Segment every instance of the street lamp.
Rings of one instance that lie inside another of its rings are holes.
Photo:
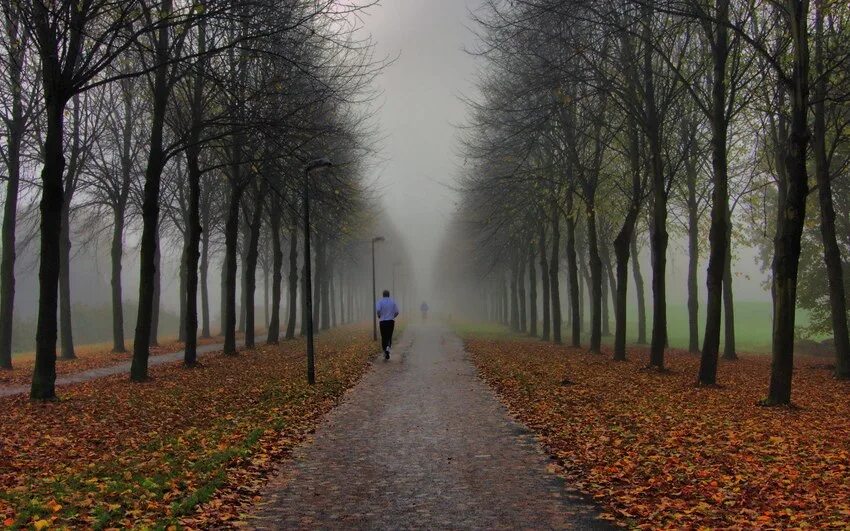
[[[305,273],[304,286],[306,328],[307,344],[307,376],[308,384],[315,384],[314,344],[314,339],[312,315],[312,290],[311,267],[310,228],[309,201],[309,175],[315,170],[332,166],[330,160],[326,158],[319,158],[311,161],[305,166],[303,188],[304,216],[304,269]]]
[[[372,263],[372,273],[373,303],[372,307],[373,329],[373,341],[377,341],[377,326],[376,303],[376,286],[375,263],[375,243],[385,241],[384,236],[376,236],[371,241]]]

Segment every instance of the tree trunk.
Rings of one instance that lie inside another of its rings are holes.
[[[639,195],[632,198],[632,204],[621,229],[614,241],[614,248],[616,259],[616,277],[615,324],[614,359],[620,361],[626,360],[627,305],[628,264],[630,256],[630,243],[633,239],[635,224],[637,218],[640,199]]]
[[[331,305],[330,294],[332,286],[333,271],[332,262],[328,250],[328,246],[326,242],[323,251],[323,266],[324,272],[321,284],[321,330],[328,330],[331,325]]]
[[[226,262],[225,287],[224,355],[233,355],[237,354],[236,345],[236,293],[237,271],[237,254],[239,227],[240,205],[244,188],[237,176],[240,171],[237,166],[234,171],[231,184],[231,194],[225,228],[225,258]]]
[[[159,244],[158,240],[159,228],[161,176],[166,160],[163,144],[163,134],[165,122],[165,115],[170,91],[167,83],[170,29],[168,24],[162,24],[158,31],[156,50],[158,64],[154,70],[149,151],[145,175],[144,195],[142,208],[143,228],[140,253],[140,277],[138,311],[130,376],[132,381],[138,382],[147,380],[149,351],[152,336],[156,334],[153,321],[159,315],[154,315],[155,309],[154,304],[158,305],[157,289]],[[166,0],[160,8],[160,16],[167,19],[171,10],[171,0]]]
[[[534,246],[532,242],[529,247],[528,255],[529,287],[529,335],[535,337],[537,336],[537,323],[538,319],[537,314],[537,292],[535,258]]]
[[[688,231],[688,261],[687,284],[687,300],[689,331],[689,352],[693,354],[699,354],[699,330],[698,321],[699,317],[698,280],[699,254],[699,216],[696,189],[698,171],[693,151],[690,147],[685,163],[685,173],[687,189]],[[694,138],[686,139],[685,142],[693,142]]]
[[[576,226],[575,219],[572,215],[572,193],[570,193],[568,198],[567,209],[569,214],[566,220],[566,228],[567,232],[566,241],[566,250],[569,300],[570,304],[571,330],[571,345],[577,348],[581,346],[581,337],[582,319],[583,313],[581,309],[581,291],[579,285],[579,268],[576,249]]]
[[[727,245],[725,269],[723,284],[723,306],[724,328],[724,345],[723,360],[737,360],[735,332],[734,305],[732,282],[731,264],[732,260],[731,246]],[[727,226],[730,230],[726,238],[731,239],[731,218]]]
[[[337,318],[336,307],[337,300],[336,287],[336,273],[334,270],[333,263],[332,261],[329,268],[330,270],[330,274],[328,280],[329,303],[328,306],[330,309],[330,327],[335,327]]]
[[[186,342],[186,326],[187,320],[186,316],[187,310],[187,302],[186,298],[187,288],[187,269],[189,237],[188,232],[188,228],[184,232],[184,239],[180,261],[179,270],[178,294],[179,298],[178,341],[182,342]]]
[[[638,329],[637,344],[647,344],[647,336],[645,289],[644,282],[640,266],[639,255],[637,248],[637,231],[634,230],[630,244],[633,274],[637,299]]]
[[[550,338],[550,290],[548,266],[546,250],[545,224],[541,222],[538,229],[539,235],[538,244],[539,252],[540,275],[542,298],[542,332],[541,339],[547,342]]]
[[[219,335],[223,337],[226,335],[225,330],[226,328],[227,316],[227,258],[226,253],[222,258],[222,263],[220,269],[220,328]]]
[[[599,253],[595,211],[591,202],[586,213],[588,248],[589,254],[591,312],[591,322],[589,351],[595,353],[601,353],[602,313],[603,300],[602,279],[602,265]]]
[[[772,342],[772,363],[768,395],[764,402],[767,405],[789,404],[791,400],[791,386],[793,371],[794,336],[797,282],[802,233],[805,220],[806,198],[808,194],[808,176],[806,158],[809,139],[808,123],[809,93],[808,0],[798,0],[787,4],[787,16],[790,24],[792,73],[790,81],[791,97],[790,128],[784,162],[788,176],[787,193],[777,230],[774,248],[772,291],[774,298],[774,312]]]
[[[161,299],[161,284],[162,280],[161,267],[161,252],[159,235],[156,236],[155,259],[155,265],[154,284],[151,315],[150,336],[150,346],[158,346],[158,330]]]
[[[240,262],[243,266],[240,279],[241,283],[239,294],[240,299],[239,312],[239,320],[237,324],[237,331],[245,333],[246,329],[247,307],[247,300],[248,290],[247,286],[248,280],[248,273],[246,265],[248,261],[249,245],[251,230],[251,223],[247,216],[247,212],[243,205],[243,215],[245,218],[240,227],[242,234],[242,243],[240,255]]]
[[[17,207],[20,183],[21,165],[21,150],[25,127],[22,84],[25,45],[21,33],[20,20],[14,13],[6,13],[6,32],[10,42],[17,42],[19,46],[7,48],[7,73],[11,113],[10,120],[6,121],[7,160],[6,158],[7,178],[0,248],[0,369],[12,369],[12,338],[15,286],[16,235]]]
[[[512,263],[510,273],[510,326],[512,330],[519,331],[520,325],[519,307],[518,288],[518,269],[517,258],[514,256]]]
[[[815,10],[815,71],[814,124],[813,147],[821,222],[820,227],[824,250],[824,259],[828,277],[831,320],[833,332],[835,355],[835,377],[842,379],[850,378],[850,336],[848,336],[847,307],[840,249],[836,241],[835,216],[832,196],[830,166],[826,146],[826,113],[825,100],[827,96],[827,83],[823,55],[823,11],[822,2],[817,2]]]
[[[59,70],[55,57],[46,62],[43,56],[42,75],[44,86],[46,133],[43,149],[42,188],[40,203],[40,234],[39,289],[35,363],[30,395],[35,400],[55,400],[57,314],[62,216],[64,197],[62,179],[65,163],[63,152],[64,115],[67,98],[62,94],[58,94]]]
[[[200,248],[202,231],[200,209],[200,189],[201,171],[199,163],[200,152],[196,146],[197,138],[194,138],[193,146],[187,149],[187,170],[189,194],[186,224],[185,269],[186,273],[185,288],[185,317],[183,335],[185,343],[184,352],[184,366],[193,367],[197,364],[197,342],[198,320],[197,302],[198,282],[198,267],[200,259]],[[200,126],[197,121],[195,127]],[[201,98],[197,97],[196,102]]]
[[[520,255],[517,259],[518,263],[517,270],[518,274],[517,278],[518,294],[519,310],[520,332],[527,333],[527,310],[525,270],[525,257]],[[516,252],[520,254],[520,250]]]
[[[111,289],[113,336],[113,352],[120,353],[126,352],[124,333],[122,278],[123,240],[124,222],[124,211],[116,208],[113,213],[113,230],[111,246]]]
[[[554,343],[558,344],[562,343],[561,328],[562,324],[561,319],[561,309],[560,304],[559,281],[560,249],[560,217],[557,205],[553,204],[551,210],[551,223],[552,227],[551,250],[549,269],[552,328],[552,339]],[[570,219],[568,216],[567,221],[567,226],[568,232],[570,227]],[[567,244],[568,250],[571,241],[568,236]]]
[[[315,331],[320,329],[320,323],[321,311],[323,306],[322,301],[322,287],[324,280],[325,273],[324,254],[324,238],[320,235],[316,238],[315,253],[315,258],[313,264],[315,264],[313,283],[313,309],[312,318]]]
[[[301,295],[300,300],[301,312],[300,333],[301,337],[306,335],[307,320],[313,316],[308,317],[306,305],[306,261],[310,258],[304,257],[302,259],[301,288]]]
[[[712,52],[713,64],[712,97],[711,119],[712,125],[712,149],[713,183],[711,218],[709,262],[707,274],[706,324],[698,382],[703,385],[712,385],[716,383],[717,362],[718,358],[722,294],[727,257],[730,251],[728,247],[728,223],[727,156],[727,137],[728,121],[726,117],[726,63],[728,52],[727,26],[729,9],[729,0],[717,0],[717,13],[720,21],[713,25],[715,33]]]
[[[297,237],[298,217],[296,212],[292,224],[292,230],[290,236],[289,263],[288,286],[288,318],[285,339],[293,339],[295,334],[296,321],[297,317],[297,303],[298,281]]]
[[[282,276],[283,256],[281,245],[280,222],[280,210],[271,206],[269,207],[270,234],[272,246],[273,263],[272,266],[272,283],[271,312],[268,322],[267,343],[272,344],[279,344],[280,320],[280,309]]]
[[[67,360],[76,358],[74,350],[72,320],[70,276],[70,253],[71,249],[70,232],[70,215],[69,192],[66,191],[62,209],[61,250],[59,267],[60,271],[59,289],[60,311],[60,335],[61,353],[60,358]]]
[[[649,366],[660,370],[664,370],[664,357],[667,340],[666,277],[666,253],[668,244],[667,221],[667,198],[663,159],[663,149],[660,137],[660,126],[654,98],[654,86],[652,78],[651,51],[646,46],[646,60],[645,74],[647,81],[646,97],[647,103],[648,140],[650,153],[651,182],[653,205],[650,236],[652,263],[653,318]]]
[[[610,318],[608,302],[609,302],[609,291],[612,302],[616,293],[616,286],[610,259],[610,253],[604,237],[600,243],[600,250],[603,276],[602,283],[603,288],[602,293],[603,304],[602,313],[602,336],[611,336],[610,327]]]
[[[203,246],[200,261],[200,290],[201,298],[202,328],[201,335],[202,339],[211,337],[210,314],[208,284],[209,260],[209,240],[210,224],[206,220],[209,216],[204,216],[205,220],[202,226],[201,241]]]
[[[266,191],[265,180],[261,180],[261,184],[255,187],[253,215],[250,226],[250,234],[247,252],[247,261],[245,265],[246,291],[245,298],[246,321],[245,334],[245,347],[250,348],[255,348],[255,300],[257,264],[259,256],[259,240],[262,227],[262,215]]]

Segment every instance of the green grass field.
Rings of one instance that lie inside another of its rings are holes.
[[[766,353],[770,351],[772,310],[770,301],[739,301],[735,303],[736,347],[739,352]],[[667,313],[669,342],[672,348],[688,348],[688,319],[687,306],[680,304],[669,304]],[[460,336],[473,334],[480,337],[496,338],[514,335],[509,329],[497,324],[466,321],[456,321],[452,325]],[[637,331],[636,308],[629,307],[628,342],[637,341]],[[797,327],[804,326],[808,323],[808,312],[797,310]],[[699,322],[701,345],[705,317],[704,308],[701,308]],[[651,305],[648,308],[647,338],[651,338]],[[613,341],[613,336],[603,336],[603,342],[609,343]],[[565,337],[570,333],[566,322],[562,331]],[[612,335],[614,330],[613,312],[610,313]],[[586,331],[583,331],[583,342],[587,340]]]

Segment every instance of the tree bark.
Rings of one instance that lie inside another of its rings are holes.
[[[667,196],[663,157],[663,148],[660,136],[660,120],[656,106],[651,47],[644,46],[644,65],[646,117],[646,128],[650,158],[651,184],[653,203],[650,237],[652,262],[653,320],[649,366],[660,370],[664,370],[664,357],[667,340],[666,277],[666,253],[668,244],[667,221]]]
[[[848,334],[846,297],[842,266],[841,252],[837,242],[835,224],[835,214],[832,195],[830,166],[826,145],[826,115],[827,79],[824,65],[823,50],[824,45],[822,1],[816,3],[815,14],[815,75],[817,80],[814,87],[814,116],[813,147],[821,222],[820,227],[824,250],[824,258],[828,279],[831,319],[835,353],[835,377],[842,379],[850,378],[850,338]]]
[[[527,324],[527,310],[525,270],[525,257],[521,255],[521,251],[516,251],[520,256],[518,257],[517,276],[519,311],[519,325],[520,332],[524,333],[528,331]]]
[[[591,308],[591,322],[589,351],[595,353],[601,353],[602,313],[603,300],[602,279],[602,265],[599,253],[595,211],[591,202],[588,206],[586,215],[588,248],[589,252],[590,286]]]
[[[333,275],[332,261],[329,255],[327,240],[323,250],[323,269],[324,269],[320,292],[321,296],[321,330],[328,330],[331,325],[331,305],[330,294]]]
[[[561,314],[559,284],[560,246],[560,216],[557,205],[553,204],[551,210],[551,220],[552,230],[550,267],[549,265],[550,285],[551,315],[552,321],[552,339],[554,343],[559,344],[562,342],[561,329],[562,324],[561,319]],[[569,231],[570,220],[568,216],[567,225]],[[568,246],[570,241],[568,238]]]
[[[201,334],[202,338],[211,338],[210,313],[208,285],[209,259],[209,233],[211,229],[210,224],[208,220],[209,216],[205,214],[201,233],[202,251],[200,261],[200,279],[201,311],[202,315]]]
[[[7,47],[7,75],[10,91],[10,119],[6,122],[7,160],[7,176],[5,200],[3,216],[0,256],[0,369],[12,369],[12,337],[15,289],[16,232],[17,210],[21,169],[21,152],[25,128],[22,81],[26,37],[21,32],[20,20],[15,13],[9,12],[7,16],[6,31],[8,41],[18,45]]]
[[[68,185],[72,177],[66,177],[66,183],[64,199],[62,209],[61,250],[59,267],[60,271],[59,288],[60,313],[60,331],[61,359],[69,360],[76,358],[74,349],[72,319],[70,273],[70,253],[71,249],[70,232],[70,202],[73,192],[73,187]],[[74,164],[69,164],[68,173],[77,172]],[[74,113],[76,119],[80,120],[76,109]],[[79,134],[74,125],[74,135]],[[76,103],[75,108],[80,105]]]
[[[571,329],[571,345],[577,348],[581,346],[581,322],[583,313],[581,309],[581,292],[579,286],[579,282],[578,263],[576,249],[576,225],[574,217],[572,215],[572,194],[570,191],[567,203],[567,211],[569,214],[566,219],[566,249],[569,301],[570,305]]]
[[[187,278],[188,274],[187,270],[189,237],[188,232],[188,228],[183,233],[184,239],[180,260],[178,290],[179,300],[178,341],[182,342],[186,342],[187,302],[186,298],[187,288]],[[188,212],[186,216],[188,219]]]
[[[289,263],[288,286],[288,318],[285,339],[293,339],[295,335],[295,331],[298,305],[297,303],[298,283],[298,265],[297,242],[298,214],[296,213],[292,222],[292,230],[290,236]]]
[[[168,67],[167,59],[169,52],[169,26],[163,23],[157,32],[156,55],[159,64],[155,67],[152,88],[152,101],[149,151],[145,175],[144,195],[142,208],[143,228],[140,253],[140,278],[138,312],[130,374],[131,380],[137,382],[148,380],[148,359],[152,333],[155,334],[153,323],[156,286],[159,224],[161,174],[166,161],[163,145],[164,119],[170,92],[167,81]],[[171,10],[171,0],[165,0],[160,8],[162,18],[167,19]]]
[[[637,344],[647,344],[647,337],[645,289],[644,282],[640,266],[639,255],[637,248],[637,231],[634,231],[630,242],[632,266],[634,280],[637,299],[638,329],[638,333]]]
[[[220,283],[219,287],[220,295],[220,326],[219,335],[223,337],[225,333],[227,318],[227,258],[226,254],[222,257],[222,261],[220,269]]]
[[[737,360],[735,332],[734,304],[731,266],[732,260],[731,245],[727,245],[725,269],[723,284],[723,307],[724,329],[724,349],[722,357],[726,360]],[[731,242],[731,218],[727,225],[729,232],[726,238]]]
[[[541,339],[547,342],[550,338],[550,290],[548,266],[546,251],[546,241],[545,224],[541,222],[538,229],[539,238],[538,239],[540,274],[542,301],[542,332]]]
[[[110,255],[111,255],[111,291],[113,335],[113,352],[120,353],[126,352],[124,333],[123,298],[122,281],[123,238],[125,215],[123,209],[115,208],[113,212],[113,230]]]
[[[729,11],[729,0],[717,0],[717,15],[720,21],[714,24],[713,53],[712,106],[711,106],[713,183],[711,218],[709,262],[707,274],[706,324],[698,382],[703,385],[712,385],[716,383],[716,377],[718,358],[722,295],[728,250],[727,225],[728,220],[727,157],[727,137],[728,121],[726,115],[726,62],[728,54],[728,36],[727,27]]]
[[[538,322],[537,311],[537,296],[536,271],[534,246],[533,243],[529,245],[528,257],[529,285],[529,335],[535,337],[537,336],[537,326]]]
[[[184,355],[184,366],[193,367],[197,364],[197,343],[198,321],[197,302],[198,280],[198,266],[201,258],[200,251],[202,229],[200,212],[201,172],[199,161],[200,155],[198,148],[194,145],[187,150],[188,202],[188,209],[186,223],[185,269],[186,273],[185,288],[185,315],[183,335],[185,340]],[[198,101],[200,97],[196,86],[195,90]],[[193,144],[197,144],[197,138],[193,138]],[[201,83],[196,78],[195,83]],[[198,120],[195,127],[200,125]]]
[[[236,296],[237,254],[240,210],[241,199],[244,188],[238,176],[240,171],[238,167],[240,160],[235,161],[234,175],[231,179],[231,194],[225,228],[225,312],[224,335],[224,355],[233,355],[237,354],[236,343]]]
[[[158,331],[160,310],[162,277],[161,272],[161,259],[160,238],[158,234],[156,236],[154,285],[152,304],[150,332],[150,346],[158,346]]]
[[[519,331],[520,325],[519,307],[518,288],[518,259],[514,256],[511,267],[510,274],[510,326],[512,330]]]
[[[809,91],[808,0],[793,0],[786,5],[791,41],[790,51],[793,68],[790,80],[790,128],[784,162],[788,177],[787,190],[774,244],[772,291],[774,298],[774,312],[772,342],[772,363],[768,395],[764,402],[767,406],[790,404],[793,366],[796,295],[801,239],[805,218],[806,198],[808,194],[808,174],[806,160],[809,137],[808,125]]]
[[[698,174],[694,152],[692,146],[688,148],[685,163],[685,174],[687,190],[687,196],[686,200],[688,217],[688,261],[687,284],[687,300],[689,331],[689,352],[693,354],[699,353],[699,333],[698,318],[699,309],[698,286],[699,249],[699,216],[696,189]],[[694,141],[693,137],[689,138],[685,137],[682,141],[690,143]]]
[[[51,55],[47,62],[43,56],[42,76],[44,87],[46,133],[43,149],[44,162],[41,175],[42,189],[40,204],[40,235],[39,290],[35,363],[30,398],[37,400],[55,400],[57,315],[62,216],[62,207],[64,199],[62,180],[65,163],[63,151],[64,113],[68,99],[59,87],[60,67],[55,63],[59,60]]]
[[[280,320],[280,309],[282,277],[283,255],[281,245],[280,222],[280,213],[279,209],[270,206],[269,210],[270,232],[270,237],[272,241],[272,285],[271,308],[270,316],[268,322],[267,343],[272,344],[279,344]]]
[[[250,228],[250,235],[248,244],[247,259],[245,266],[246,287],[245,306],[246,315],[245,344],[247,348],[255,348],[255,299],[257,266],[259,255],[259,240],[262,227],[262,215],[266,191],[265,180],[261,180],[261,184],[254,187],[254,206]]]

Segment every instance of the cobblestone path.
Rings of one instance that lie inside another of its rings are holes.
[[[608,523],[596,519],[596,510],[571,493],[558,477],[545,471],[548,461],[526,429],[512,420],[489,388],[478,377],[458,338],[439,325],[409,326],[388,363],[376,355],[373,369],[346,397],[317,431],[313,442],[302,446],[267,488],[267,494],[247,523],[251,527],[265,529],[470,529],[514,529],[609,528]]]

